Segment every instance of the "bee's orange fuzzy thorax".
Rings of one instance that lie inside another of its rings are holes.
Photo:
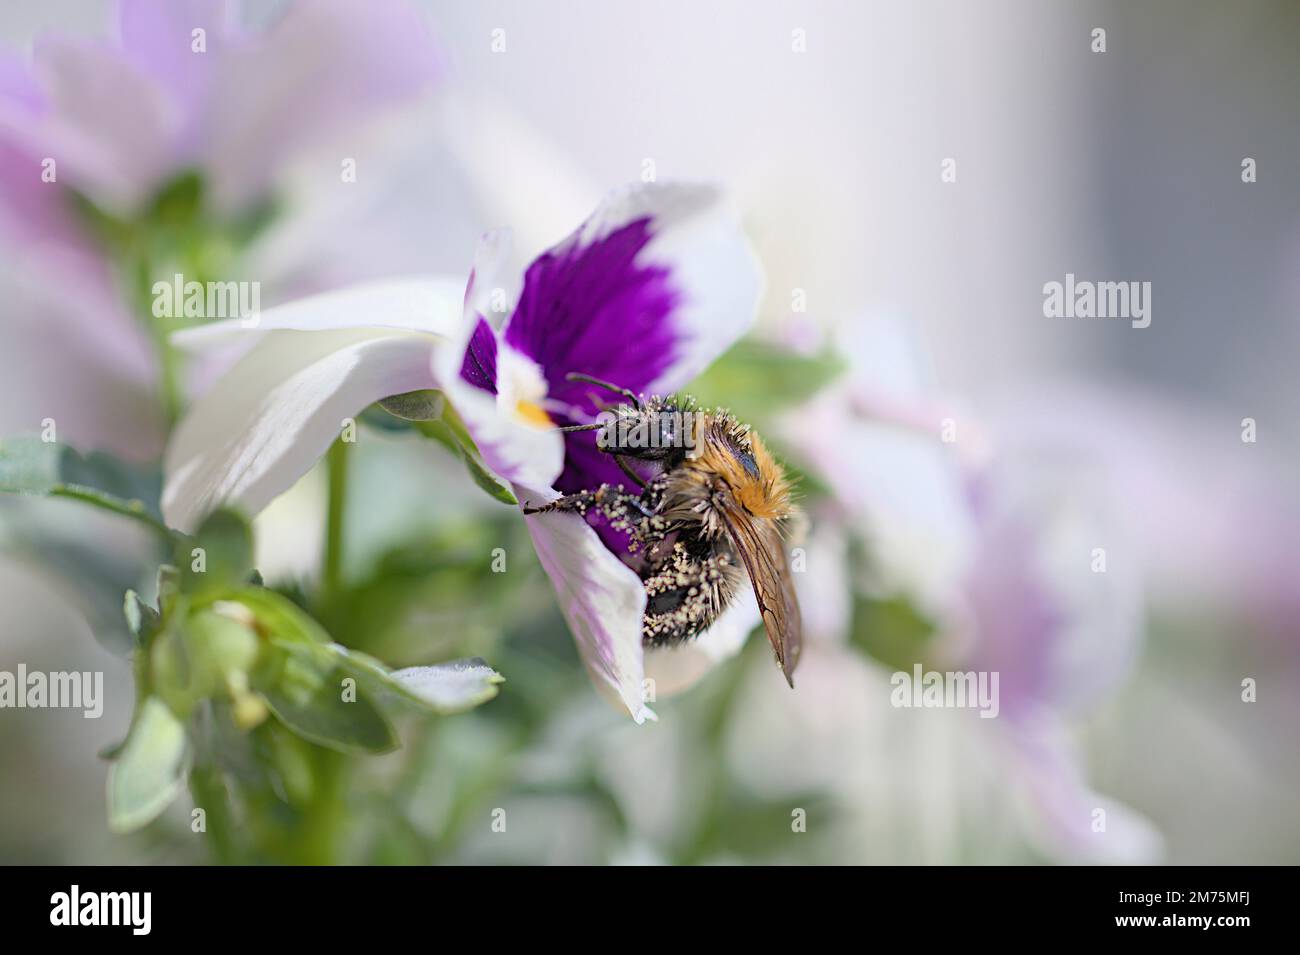
[[[756,517],[777,520],[788,517],[791,511],[790,488],[782,468],[772,457],[760,439],[753,432],[733,433],[743,438],[744,448],[751,456],[756,467],[756,474],[747,469],[743,461],[723,442],[705,441],[699,460],[700,465],[707,470],[722,477],[731,489],[736,501]]]
[[[739,503],[757,517],[772,519],[782,519],[789,515],[791,508],[789,485],[782,468],[775,461],[759,439],[751,434],[752,452],[758,465],[759,476],[755,478],[743,471],[739,484],[733,484],[733,491]]]

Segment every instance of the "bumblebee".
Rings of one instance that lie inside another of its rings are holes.
[[[676,645],[706,630],[733,601],[748,576],[776,659],[791,687],[802,646],[801,618],[785,546],[786,532],[796,515],[788,479],[756,433],[724,411],[701,409],[690,396],[647,397],[585,375],[573,374],[568,378],[589,383],[621,395],[623,402],[605,411],[597,423],[567,427],[561,431],[600,431],[596,445],[611,456],[632,484],[608,485],[569,493],[541,507],[524,506],[526,515],[560,510],[586,516],[594,510],[631,541],[625,560],[640,575],[647,597],[642,633],[646,646]]]

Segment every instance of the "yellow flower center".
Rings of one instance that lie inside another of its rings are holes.
[[[521,400],[516,403],[516,413],[524,422],[542,428],[553,428],[553,422],[543,408],[534,402]]]
[[[550,430],[555,425],[543,407],[547,394],[547,383],[540,367],[530,359],[507,346],[501,349],[498,358],[498,406],[517,420],[529,426]]]

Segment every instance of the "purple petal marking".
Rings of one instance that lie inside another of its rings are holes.
[[[506,328],[506,341],[539,364],[548,382],[548,397],[594,416],[619,397],[591,384],[566,380],[571,371],[589,375],[641,392],[668,368],[676,356],[679,335],[671,320],[680,299],[666,268],[635,261],[653,236],[650,217],[642,217],[617,229],[597,241],[584,245],[575,238],[537,258],[529,267],[519,303]],[[554,487],[564,493],[608,483],[614,485],[631,483],[610,457],[597,448],[595,432],[566,434],[566,465]],[[628,537],[593,516],[590,520],[609,548],[620,556],[627,554]]]
[[[496,395],[497,367],[496,369],[497,345],[495,334],[491,327],[483,317],[479,316],[465,353],[460,372],[461,378],[478,388]]]
[[[529,266],[518,305],[506,329],[506,341],[539,364],[548,380],[548,397],[578,407],[593,415],[617,397],[591,385],[565,380],[570,372],[584,373],[639,392],[669,367],[676,356],[679,334],[671,322],[680,297],[671,284],[668,268],[635,261],[652,236],[650,217],[639,218],[599,239],[583,246],[576,237],[542,255]]]

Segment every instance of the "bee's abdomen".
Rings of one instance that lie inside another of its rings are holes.
[[[734,565],[734,558],[728,551],[704,546],[698,541],[679,541],[673,547],[672,552],[644,575],[647,603],[643,624],[643,642],[650,646],[675,645],[692,638],[710,626],[730,601],[735,589],[737,570]]]

